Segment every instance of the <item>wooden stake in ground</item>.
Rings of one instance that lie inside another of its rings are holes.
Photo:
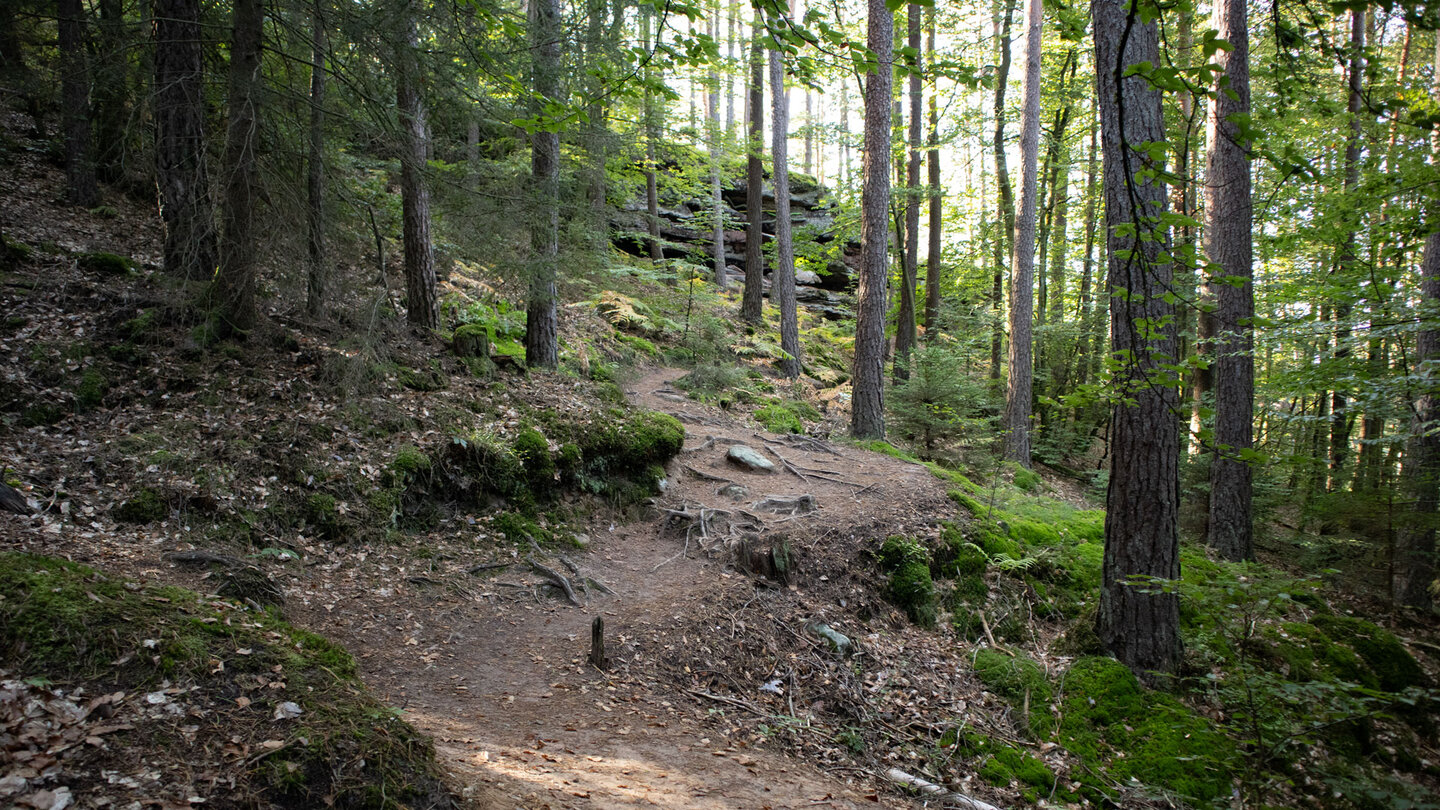
[[[603,672],[606,668],[606,659],[604,635],[604,622],[602,617],[596,616],[592,623],[591,648],[589,660],[592,665]]]

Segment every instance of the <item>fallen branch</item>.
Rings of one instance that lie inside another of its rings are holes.
[[[500,562],[498,563],[492,563],[475,565],[467,569],[466,573],[472,575],[485,571],[499,569],[508,567],[513,563],[509,562]]]
[[[734,480],[711,474],[697,469],[689,465],[681,465],[683,469],[700,479],[709,481],[733,484]]]
[[[731,698],[699,690],[686,689],[685,691],[694,696],[730,705],[744,709],[761,717],[774,720],[778,716],[765,711],[747,701]]]
[[[928,795],[940,797],[945,801],[952,802],[968,810],[1002,810],[996,806],[953,791],[919,777],[907,773],[895,768],[890,768],[884,773],[885,777],[897,783],[908,786]]]
[[[216,564],[234,568],[247,566],[244,560],[229,555],[201,550],[173,552],[162,555],[162,559],[180,564],[195,565],[205,565]]]
[[[532,557],[527,558],[532,570],[545,577],[562,590],[570,603],[576,607],[584,607],[584,603],[578,598],[571,584],[567,578],[553,569],[541,564]]]

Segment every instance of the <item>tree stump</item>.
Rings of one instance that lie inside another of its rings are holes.
[[[781,540],[777,543],[768,542],[758,537],[747,537],[740,542],[737,549],[737,565],[743,570],[784,585],[790,584],[793,571],[793,553],[788,540]]]
[[[606,659],[604,635],[604,622],[602,617],[596,616],[592,623],[591,648],[589,659],[591,664],[601,671],[606,670]]]

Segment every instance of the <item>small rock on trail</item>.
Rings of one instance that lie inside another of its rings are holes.
[[[775,469],[775,465],[754,449],[745,445],[739,444],[730,447],[727,453],[727,460],[749,471],[765,473],[772,473]]]

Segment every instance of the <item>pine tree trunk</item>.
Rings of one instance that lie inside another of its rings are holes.
[[[108,183],[119,183],[124,177],[124,162],[127,157],[126,110],[129,103],[129,86],[127,72],[128,59],[124,15],[124,5],[121,0],[100,0],[100,44],[98,56],[94,64],[94,91],[96,167],[99,178]]]
[[[418,32],[414,0],[407,0],[400,23],[402,39],[398,46],[396,88],[398,109],[402,135],[401,142],[402,235],[407,297],[407,322],[415,327],[432,330],[438,327],[438,311],[434,259],[430,233],[429,193],[424,175],[426,147],[426,127],[424,106],[419,87],[420,73]]]
[[[219,262],[214,207],[207,167],[205,137],[204,83],[199,0],[154,0],[155,73],[154,112],[156,123],[156,166],[161,215],[165,225],[164,264],[167,273],[192,281],[211,279]]]
[[[1110,479],[1107,493],[1103,581],[1095,629],[1106,649],[1152,685],[1178,668],[1181,656],[1178,594],[1132,585],[1134,576],[1173,581],[1180,577],[1177,525],[1179,439],[1176,419],[1177,393],[1164,382],[1164,364],[1174,362],[1173,306],[1164,301],[1173,274],[1164,257],[1168,240],[1159,219],[1165,212],[1166,192],[1159,179],[1165,167],[1151,163],[1147,153],[1136,146],[1165,141],[1162,101],[1159,91],[1142,75],[1126,75],[1126,69],[1141,63],[1160,64],[1157,23],[1143,21],[1127,0],[1096,0],[1093,7],[1098,96],[1104,157],[1105,210],[1112,312],[1112,352],[1124,360],[1113,381],[1123,399],[1113,407],[1110,431]]]
[[[930,128],[928,140],[927,169],[929,213],[928,247],[926,285],[925,324],[928,339],[932,339],[937,333],[941,294],[943,206],[939,144],[938,88],[932,83],[929,105],[929,120]],[[934,61],[936,30],[936,9],[932,6],[928,11],[928,22],[926,51]]]
[[[997,180],[998,227],[993,246],[993,271],[991,303],[995,318],[992,332],[990,378],[996,382],[1000,379],[1004,329],[1003,319],[1005,271],[1010,259],[1012,247],[1008,242],[1013,236],[1015,224],[1013,197],[1007,166],[1004,139],[1005,117],[1005,98],[1011,61],[1011,28],[1017,0],[1004,0],[1003,23],[996,21],[996,31],[999,53],[999,62],[994,79],[994,105],[995,123],[992,144]]]
[[[310,112],[307,169],[307,237],[308,257],[307,312],[312,316],[319,316],[323,314],[327,299],[328,274],[325,238],[325,169],[324,154],[326,33],[323,0],[312,0],[312,58],[310,84]]]
[[[557,266],[559,249],[560,197],[559,175],[560,151],[559,133],[547,127],[532,134],[532,175],[536,197],[535,214],[532,224],[532,265],[528,292],[525,341],[527,366],[534,368],[554,369],[558,366],[557,297]],[[560,0],[535,0],[532,39],[533,79],[537,105],[560,98]]]
[[[721,291],[729,288],[725,258],[725,229],[721,175],[721,156],[723,133],[721,128],[720,97],[721,85],[719,75],[713,68],[707,77],[708,108],[707,112],[710,171],[711,178],[713,274],[715,284]],[[720,32],[719,4],[716,4],[711,23],[713,37],[719,40]]]
[[[62,100],[65,140],[66,200],[73,205],[90,208],[98,204],[98,190],[91,144],[90,95],[90,79],[85,50],[85,9],[81,0],[56,0],[58,34],[62,79]]]
[[[763,323],[763,280],[764,266],[763,243],[763,110],[764,102],[763,17],[758,8],[754,15],[750,52],[750,69],[747,93],[748,130],[747,147],[747,192],[746,207],[747,217],[745,283],[740,314],[743,321],[757,325]]]
[[[1020,209],[1014,232],[1014,259],[1010,288],[1008,375],[1003,427],[1003,457],[1026,468],[1031,467],[1031,444],[1030,440],[1033,374],[1032,355],[1032,333],[1034,265],[1036,244],[1037,194],[1037,168],[1040,126],[1042,7],[1041,0],[1025,0],[1026,67],[1022,85],[1021,176]]]
[[[799,340],[788,167],[789,120],[788,115],[788,90],[785,85],[781,53],[773,48],[769,53],[769,75],[772,97],[772,154],[775,213],[776,265],[772,278],[772,298],[781,310],[781,347],[789,356],[780,362],[782,374],[793,379],[799,376],[802,364]],[[786,2],[780,4],[781,13],[787,13]]]
[[[1086,201],[1084,219],[1085,242],[1076,318],[1081,323],[1076,374],[1077,385],[1083,386],[1088,382],[1094,353],[1093,347],[1098,337],[1097,316],[1099,309],[1093,301],[1094,272],[1095,266],[1094,255],[1097,218],[1096,213],[1096,202],[1098,195],[1098,178],[1097,163],[1099,151],[1097,143],[1098,119],[1091,122],[1086,175]],[[1081,409],[1077,408],[1074,419],[1079,419]]]
[[[861,245],[861,263],[858,282],[856,332],[852,390],[851,435],[857,438],[885,438],[883,368],[885,344],[888,214],[890,199],[889,171],[893,53],[893,16],[885,0],[868,0],[867,45],[876,57],[876,71],[867,75],[864,89],[865,105]]]
[[[1253,445],[1254,399],[1254,369],[1252,253],[1252,212],[1249,146],[1233,119],[1250,115],[1248,27],[1246,0],[1218,0],[1215,10],[1215,24],[1218,36],[1231,44],[1231,50],[1217,52],[1214,57],[1228,83],[1210,100],[1206,127],[1205,256],[1228,281],[1215,286],[1215,454],[1210,467],[1210,505],[1207,543],[1228,560],[1253,560],[1252,471],[1246,455]]]
[[[1434,602],[1430,589],[1436,575],[1436,548],[1437,514],[1440,510],[1440,428],[1440,387],[1436,381],[1435,365],[1440,359],[1440,329],[1435,329],[1432,321],[1427,321],[1417,336],[1415,367],[1420,370],[1420,386],[1414,412],[1414,420],[1401,471],[1400,489],[1409,503],[1409,512],[1396,535],[1396,546],[1391,569],[1391,596],[1396,604],[1428,609]],[[1427,221],[1429,232],[1424,245],[1421,267],[1421,298],[1427,310],[1440,303],[1440,205],[1430,202]],[[1431,95],[1440,101],[1440,40],[1437,40],[1434,58],[1436,72]],[[1440,138],[1431,143],[1435,147],[1432,165],[1440,163]]]
[[[902,260],[902,280],[896,330],[894,364],[894,377],[897,382],[908,379],[911,355],[917,342],[916,302],[918,275],[920,204],[921,191],[920,184],[923,113],[922,84],[920,73],[923,68],[923,58],[920,54],[922,31],[921,7],[911,2],[907,9],[908,47],[916,53],[915,63],[909,77],[909,153],[905,179],[907,191],[905,202],[905,248]]]
[[[1352,9],[1349,48],[1350,58],[1347,72],[1348,92],[1347,110],[1350,131],[1345,148],[1343,189],[1347,197],[1355,193],[1359,185],[1362,127],[1360,114],[1364,104],[1364,89],[1366,33],[1367,11]],[[1350,459],[1350,418],[1347,392],[1338,385],[1332,392],[1329,477],[1326,491],[1337,491],[1343,489],[1348,478],[1345,466]],[[1351,336],[1350,323],[1351,305],[1343,295],[1336,303],[1335,319],[1337,323],[1335,357],[1342,369],[1351,353],[1349,343]],[[1354,221],[1348,227],[1339,252],[1337,270],[1349,280],[1357,265],[1355,234],[1364,224]]]
[[[256,278],[258,167],[256,152],[258,144],[261,52],[264,17],[263,0],[235,0],[228,86],[229,118],[226,137],[221,214],[220,266],[216,276],[216,304],[230,329],[243,332],[252,327],[257,315],[255,296]]]

